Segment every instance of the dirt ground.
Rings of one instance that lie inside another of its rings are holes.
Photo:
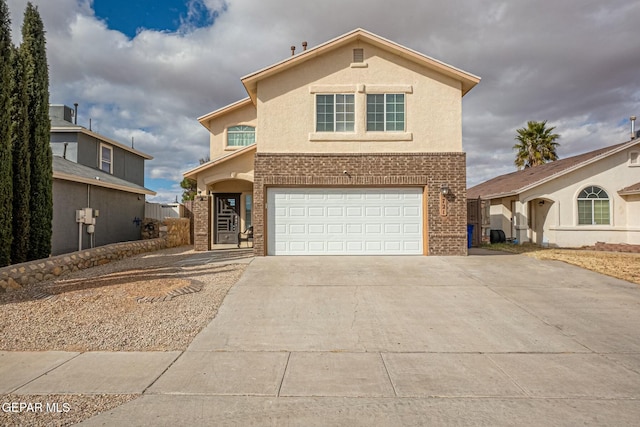
[[[564,262],[640,285],[640,254],[629,253],[596,251],[588,249],[567,249],[543,248],[533,245],[492,244],[484,247],[485,249],[498,250],[515,253],[522,253],[535,258],[543,260],[555,260]]]

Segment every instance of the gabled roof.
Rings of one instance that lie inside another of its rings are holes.
[[[157,195],[154,191],[114,176],[103,171],[91,168],[62,158],[58,156],[53,156],[53,178],[58,179],[87,184],[138,194]]]
[[[243,154],[252,151],[256,150],[256,143],[244,147],[222,155],[198,166],[183,173],[184,178],[189,178],[209,168],[216,166],[234,158],[238,157]]]
[[[479,77],[391,41],[359,28],[334,39],[290,57],[282,61],[248,75],[241,79],[251,99],[255,104],[257,93],[257,85],[258,81],[278,73],[328,52],[355,41],[364,41],[377,47],[395,54],[425,67],[441,73],[461,82],[463,96],[480,81]]]
[[[619,152],[640,143],[640,139],[635,139],[623,143],[603,148],[582,154],[555,161],[503,175],[497,177],[475,186],[467,190],[467,198],[476,198],[491,199],[512,196],[540,185],[551,180]]]

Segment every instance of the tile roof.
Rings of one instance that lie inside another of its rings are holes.
[[[467,191],[467,198],[479,198],[490,199],[515,195],[527,189],[541,184],[549,180],[600,159],[606,157],[626,148],[634,145],[640,143],[639,138],[623,143],[611,146],[537,166],[502,175],[470,188]]]
[[[155,192],[144,187],[114,176],[103,171],[70,161],[58,156],[53,156],[53,178],[62,179],[74,181],[102,187],[111,188],[139,194],[155,195]]]

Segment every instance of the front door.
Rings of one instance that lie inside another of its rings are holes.
[[[214,244],[237,244],[240,225],[239,210],[240,212],[240,194],[215,194],[214,234],[215,238]]]

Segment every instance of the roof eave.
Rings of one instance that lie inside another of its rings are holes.
[[[134,188],[104,181],[82,177],[57,171],[53,171],[53,178],[91,185],[113,189],[136,194],[141,194],[153,196],[157,194],[155,191],[144,188]]]
[[[213,160],[200,165],[187,171],[183,173],[183,178],[192,178],[199,173],[207,169],[221,164],[225,162],[240,156],[241,155],[256,149],[256,143],[253,144]]]
[[[207,128],[206,123],[212,119],[229,113],[253,103],[251,97],[247,97],[240,100],[209,113],[197,118],[198,122],[206,128]]]
[[[638,190],[620,190],[619,189],[618,194],[622,196],[635,195],[640,195],[640,189]]]

